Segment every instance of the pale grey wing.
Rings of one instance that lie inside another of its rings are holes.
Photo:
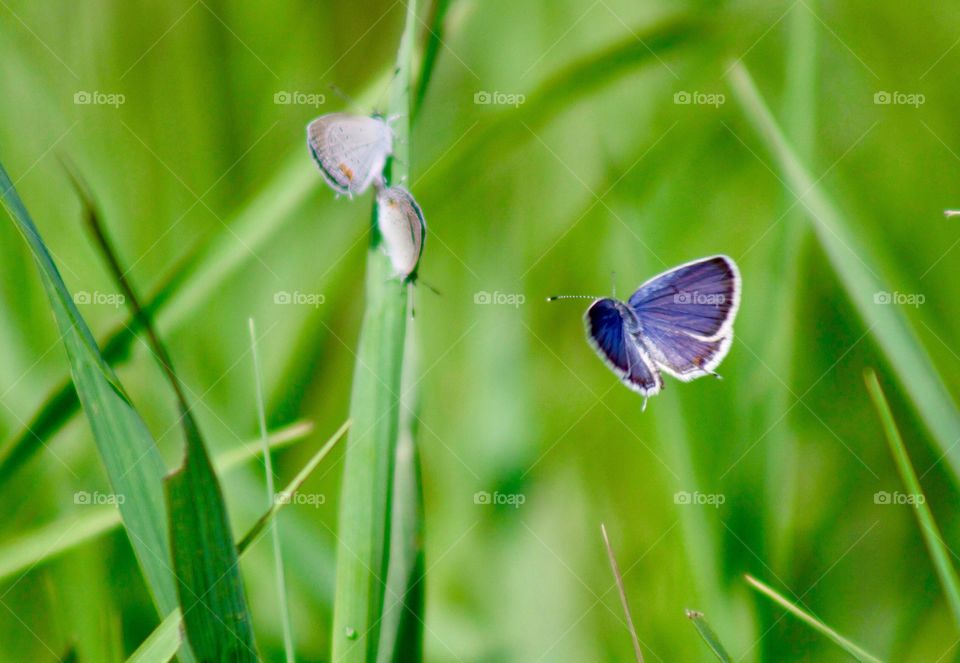
[[[397,276],[408,277],[415,273],[423,248],[425,236],[425,221],[421,210],[410,192],[401,186],[394,186],[377,192],[377,224],[382,237],[385,249]]]
[[[332,187],[340,193],[359,194],[366,190],[370,184],[382,171],[387,158],[392,152],[392,132],[383,119],[336,113],[319,117],[308,125],[308,146],[323,176]]]
[[[588,339],[591,345],[608,366],[628,388],[646,397],[659,393],[663,386],[662,377],[645,352],[626,329],[624,321],[613,300],[604,298],[596,301],[588,309],[585,316]]]

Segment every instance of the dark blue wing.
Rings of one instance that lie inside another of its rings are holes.
[[[726,355],[732,342],[732,326],[739,305],[740,281],[738,270],[733,260],[725,256],[715,256],[683,265],[651,279],[640,287],[628,301],[638,319],[641,330],[640,339],[646,351],[656,365],[677,378],[687,381],[712,373]]]
[[[715,340],[728,335],[739,305],[740,293],[740,279],[738,270],[733,260],[726,256],[719,255],[685,264],[655,277],[643,284],[629,299],[629,304],[640,320],[645,333],[654,330],[679,331],[707,340]]]
[[[627,331],[621,314],[618,310],[615,301],[610,299],[599,299],[590,306],[585,315],[589,342],[604,361],[615,373],[627,387],[647,397],[658,393],[663,385],[661,376],[644,351]]]

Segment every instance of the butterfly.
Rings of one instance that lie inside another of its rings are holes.
[[[370,117],[343,113],[333,113],[318,117],[307,125],[307,145],[326,182],[338,193],[351,196],[365,192],[372,182],[379,181],[387,159],[393,152],[393,132],[385,119],[379,116]]]
[[[411,281],[415,280],[417,267],[423,250],[426,232],[426,226],[422,211],[410,192],[402,186],[393,186],[385,188],[378,188],[376,199],[377,207],[377,226],[383,241],[383,246],[394,270],[394,276]]]
[[[644,397],[643,410],[648,398],[660,392],[664,386],[661,371],[685,382],[707,375],[719,376],[714,371],[729,351],[733,336],[733,323],[739,306],[741,287],[739,271],[734,261],[725,255],[717,255],[686,263],[654,277],[641,285],[626,302],[611,298],[596,298],[585,313],[588,341],[601,358],[626,386]]]

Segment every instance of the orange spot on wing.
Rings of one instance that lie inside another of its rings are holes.
[[[339,169],[350,182],[354,179],[354,172],[346,165],[341,163],[338,166]]]

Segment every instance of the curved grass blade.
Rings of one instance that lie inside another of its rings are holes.
[[[332,642],[332,659],[341,663],[374,663],[377,659],[389,561],[394,464],[399,431],[400,399],[408,289],[406,284],[395,278],[388,258],[379,248],[375,206],[371,223],[371,241],[367,259],[366,286],[366,307],[361,329],[351,395],[350,417],[354,424],[347,449],[340,502],[336,585]],[[411,71],[417,4],[415,0],[407,0],[406,16],[397,56],[396,75],[392,81],[388,114],[399,119],[394,125],[396,151],[384,172],[386,181],[403,180],[409,159]]]
[[[831,640],[846,651],[857,660],[872,663],[881,663],[880,659],[870,654],[854,643],[841,635],[818,619],[801,609],[770,587],[749,575],[745,575],[745,579],[752,587],[778,604],[805,623]]]
[[[860,315],[867,324],[901,384],[947,459],[955,482],[960,483],[960,448],[955,444],[960,437],[960,413],[929,357],[898,307],[877,305],[873,297],[886,290],[876,273],[876,262],[861,246],[851,226],[811,176],[780,129],[746,69],[739,63],[734,63],[729,72],[730,83],[749,120],[775,157],[789,187],[800,194],[800,200],[808,212],[817,236],[835,271]]]
[[[733,660],[725,649],[714,630],[707,621],[703,613],[698,611],[687,609],[685,612],[686,617],[692,622],[698,633],[707,645],[713,654],[723,663],[732,663]]]
[[[241,559],[276,515],[286,504],[290,504],[292,495],[296,493],[311,474],[349,429],[351,423],[347,421],[333,434],[300,471],[277,496],[269,508],[254,524],[237,544],[237,551]],[[128,660],[128,662],[147,663],[165,662],[169,660],[181,640],[180,626],[181,620],[180,608],[171,612],[141,645]]]
[[[77,172],[67,169],[84,204],[87,222],[117,282],[145,332],[153,351],[171,386],[178,403],[185,441],[185,454],[182,466],[164,479],[173,567],[177,582],[177,591],[188,640],[195,655],[202,661],[254,661],[258,659],[244,588],[238,567],[238,558],[221,488],[184,390],[169,354],[139,301],[102,226],[97,209],[89,189]]]
[[[915,513],[929,554],[951,609],[955,622],[960,626],[960,579],[950,560],[950,554],[928,504],[879,381],[875,372],[868,369],[865,373],[865,382],[883,426],[890,449],[907,492],[922,499],[916,500]]]
[[[115,507],[87,508],[81,513],[72,513],[0,545],[0,580],[27,572],[82,544],[114,530],[121,525],[120,513]],[[263,449],[259,439],[221,454],[213,459],[218,475],[261,454]],[[270,450],[284,449],[297,441],[304,439],[313,429],[313,423],[302,421],[274,431],[270,436]]]
[[[152,438],[109,365],[104,360],[94,339],[61,278],[57,268],[4,168],[0,164],[0,188],[4,205],[27,242],[36,262],[69,358],[74,384],[91,427],[98,451],[113,492],[124,497],[119,506],[123,522],[153,598],[161,614],[166,614],[177,606],[176,593],[170,561],[166,523],[167,519],[161,484],[166,469]]]

